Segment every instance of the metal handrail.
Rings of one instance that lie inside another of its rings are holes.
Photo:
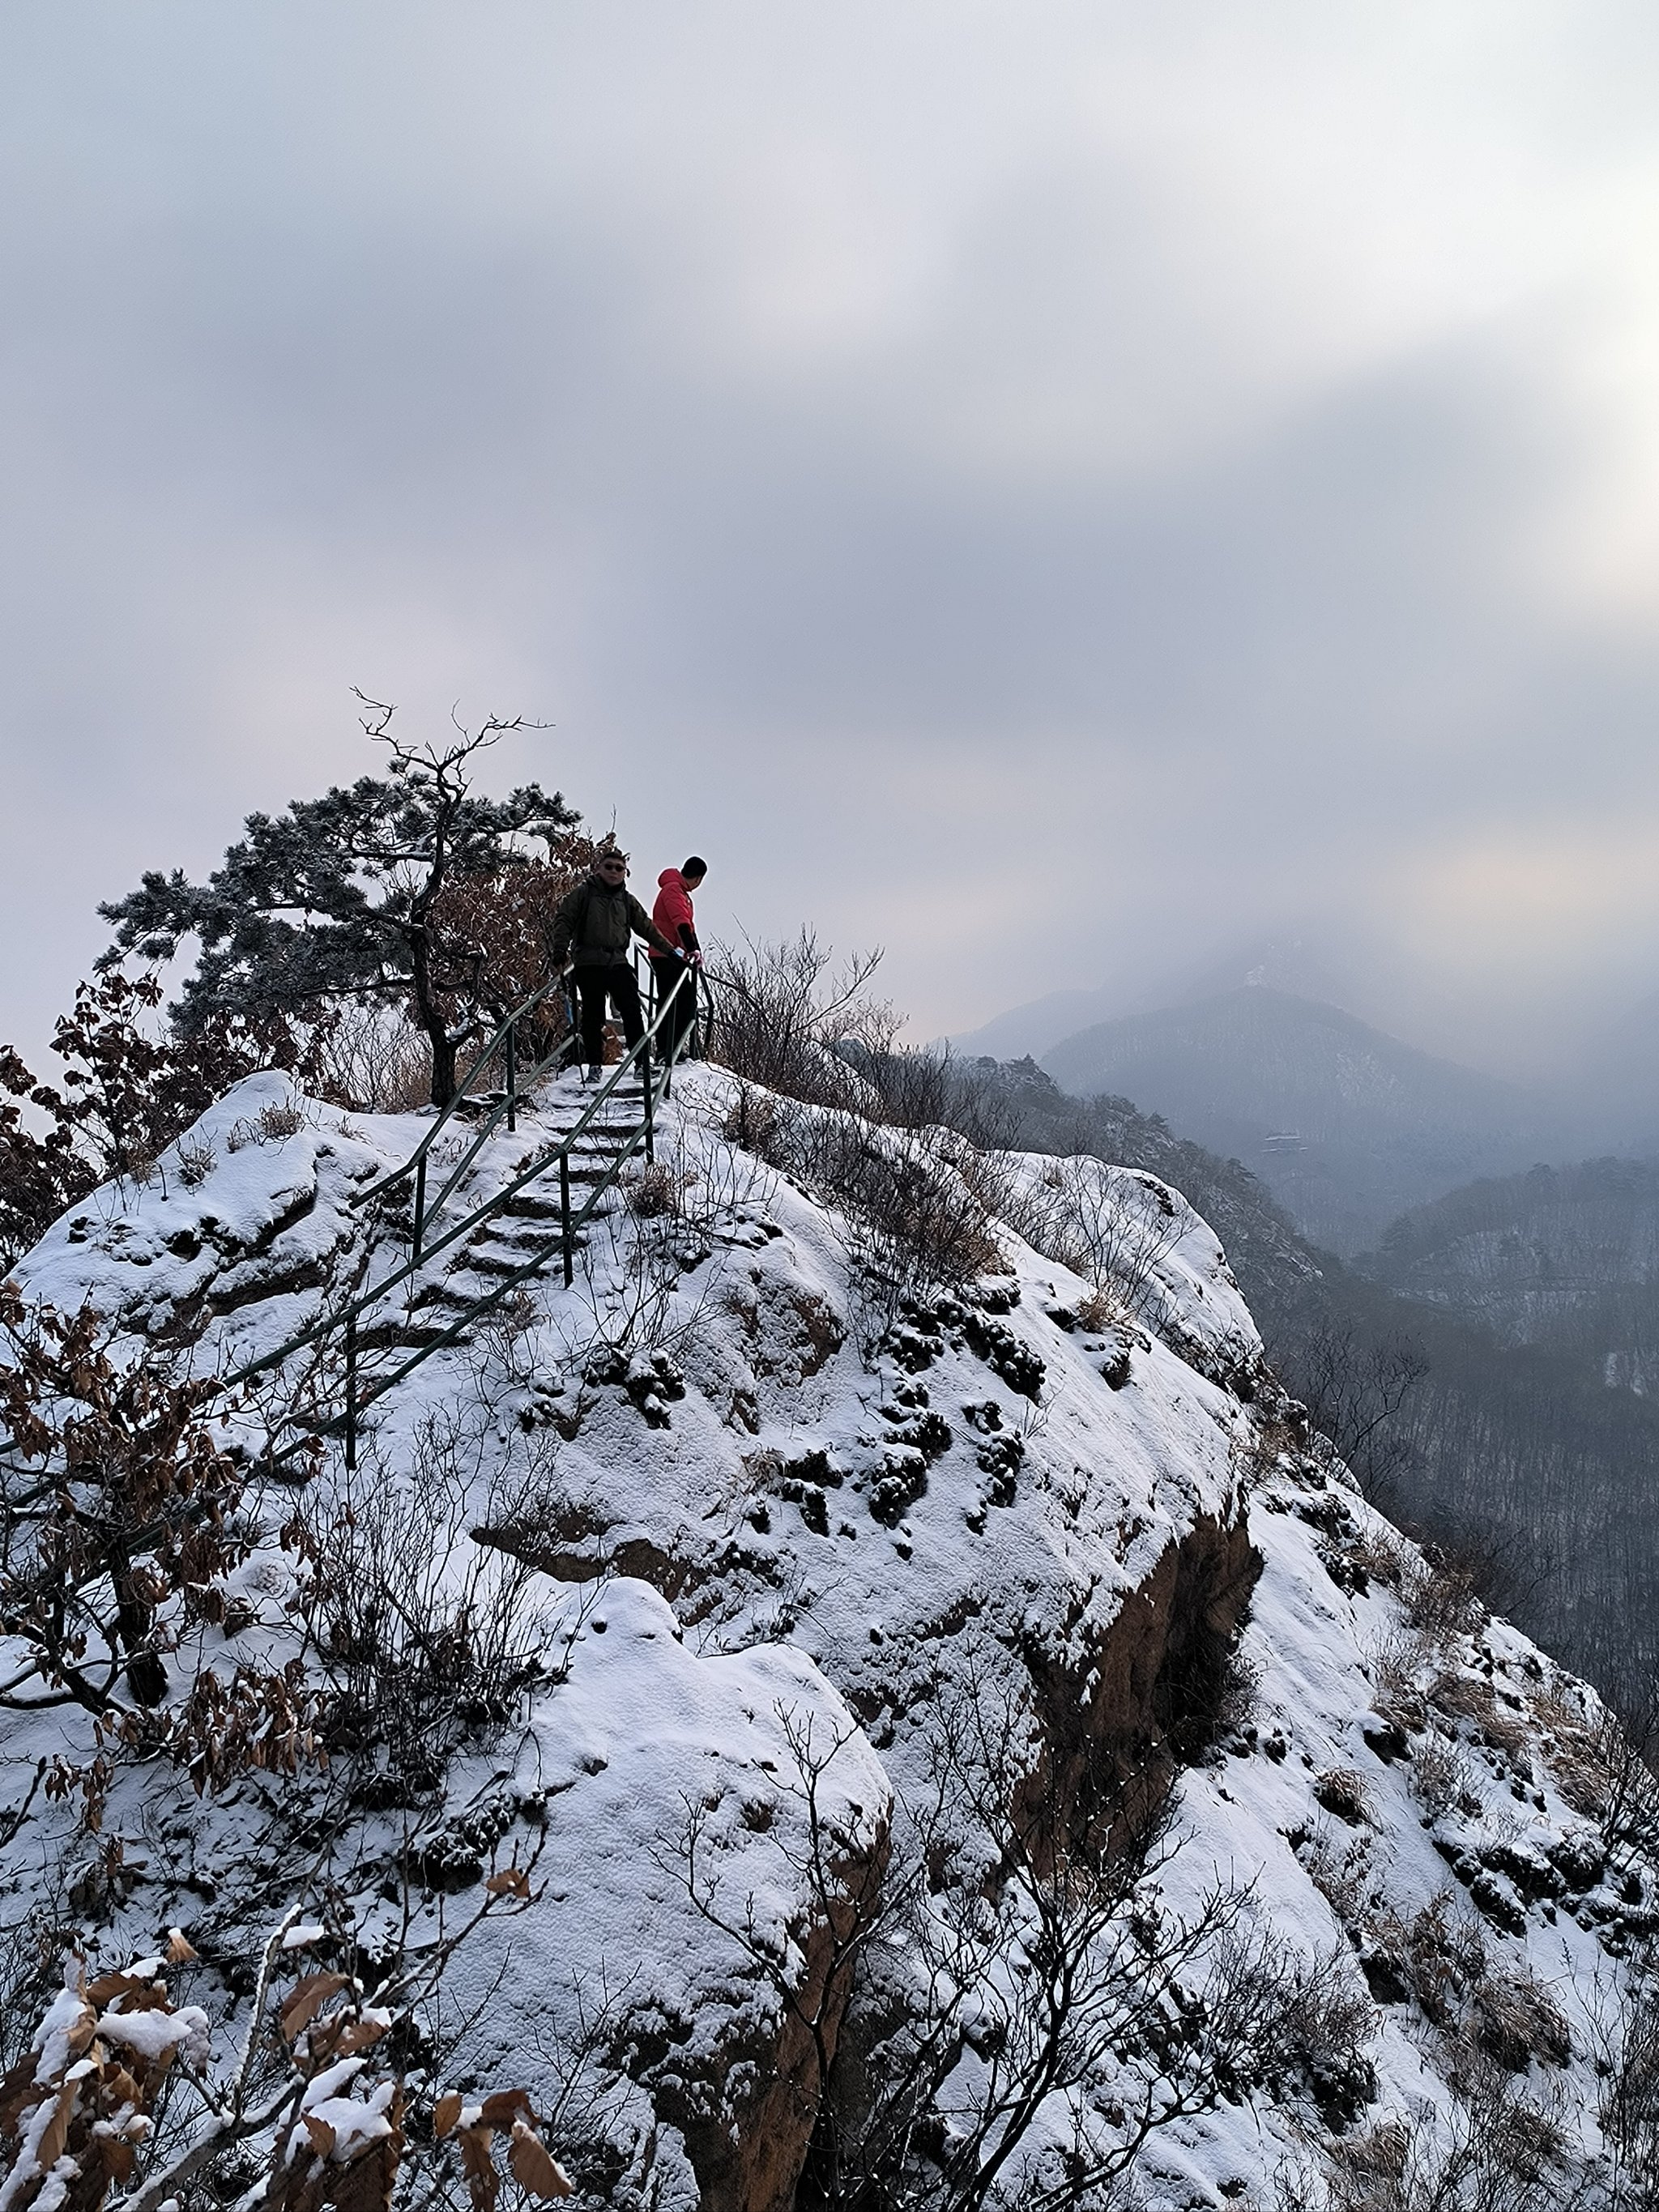
[[[493,1060],[497,1050],[505,1046],[511,1060],[517,1024],[570,975],[573,963],[568,963],[505,1018],[448,1103],[441,1110],[408,1158],[353,1197],[353,1204],[361,1204],[398,1182],[419,1168],[443,1127],[462,1108],[474,1079]],[[553,1052],[544,1056],[523,1080],[532,1083],[567,1048],[568,1038]],[[492,1129],[504,1109],[498,1105],[485,1122],[484,1133]],[[512,1098],[515,1086],[509,1082],[507,1104]]]
[[[575,1214],[569,1211],[568,1155],[579,1130],[572,1129],[562,1145],[496,1194],[430,1250],[441,1250],[494,1212],[524,1183],[544,1173],[554,1158],[560,1161],[562,1212],[560,1244],[566,1285],[573,1280],[574,1236],[590,1221],[606,1192],[616,1186],[623,1168],[643,1143],[649,1156],[653,1105],[669,1093],[674,1064],[682,1055],[694,1025],[690,1023],[660,1064],[660,1091],[653,1090],[647,1049],[643,1120]],[[331,1318],[329,1327],[345,1322],[347,1353],[347,1401],[343,1415],[347,1467],[356,1468],[356,1418],[425,1361],[459,1340],[470,1327],[525,1282],[543,1273],[552,1255],[542,1251],[498,1280],[490,1290],[469,1303],[445,1330],[414,1351],[402,1364],[375,1382],[363,1398],[356,1395],[356,1316],[408,1273],[408,1269]],[[274,1468],[305,1449],[308,1437],[319,1433],[315,1425],[282,1451],[268,1453],[266,1464]],[[663,1000],[641,1044],[646,1046],[684,981],[699,972],[689,967]],[[322,1332],[315,1327],[258,1364],[274,1364]]]
[[[535,1255],[519,1268],[499,1279],[491,1290],[468,1305],[448,1328],[429,1342],[416,1348],[402,1365],[381,1378],[347,1411],[349,1421],[392,1389],[424,1361],[454,1341],[479,1318],[521,1285],[546,1269],[553,1255],[544,1252]],[[646,1139],[643,1123],[617,1157],[611,1171],[594,1187],[580,1212],[567,1215],[562,1224],[561,1245],[568,1284],[570,1279],[572,1238],[590,1221],[603,1195],[617,1183],[622,1170]],[[665,1093],[672,1070],[672,1060],[664,1066],[662,1081]]]
[[[567,1164],[571,1150],[617,1091],[637,1060],[644,1066],[644,1114],[641,1127],[596,1187],[577,1221],[566,1220],[563,1236],[567,1283],[570,1279],[570,1237],[590,1217],[599,1198],[615,1184],[622,1168],[643,1140],[651,1157],[656,1093],[651,1080],[650,1046],[670,1008],[689,980],[695,994],[697,969],[688,963],[635,1042],[596,1092],[583,1115],[557,1145],[533,1154],[529,1164],[422,1251],[417,1233],[411,1258],[388,1276],[273,1350],[221,1378],[220,1389],[231,1389],[282,1364],[295,1352],[321,1341],[381,1302],[434,1257],[483,1224],[526,1185],[544,1175],[556,1161]],[[453,1330],[426,1347],[392,1379],[398,1379],[497,1300],[493,1291],[464,1311]],[[423,1157],[437,1123],[406,1163],[371,1188],[380,1190],[395,1184]],[[692,1025],[689,1024],[663,1064],[663,1097]],[[541,1267],[550,1255],[538,1255],[532,1266],[507,1280],[506,1287]]]

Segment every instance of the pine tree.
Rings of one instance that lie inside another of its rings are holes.
[[[132,894],[99,909],[118,929],[106,966],[135,951],[149,961],[172,960],[189,937],[200,942],[201,956],[172,1013],[185,1036],[228,1014],[309,1017],[342,999],[404,1006],[430,1043],[432,1102],[442,1106],[455,1095],[459,1051],[482,1030],[490,1000],[485,946],[467,922],[467,902],[443,897],[445,890],[525,865],[527,858],[511,841],[524,833],[555,841],[580,818],[559,795],[527,784],[498,802],[472,791],[474,757],[524,721],[492,719],[447,748],[408,746],[389,732],[393,708],[366,699],[365,732],[390,747],[389,774],[292,804],[283,816],[250,815],[244,836],[204,884],[149,871]]]

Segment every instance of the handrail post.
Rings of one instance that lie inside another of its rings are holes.
[[[507,1025],[505,1042],[507,1107],[507,1128],[509,1134],[516,1131],[516,1054],[515,1051],[516,1018]]]
[[[654,1164],[654,1135],[652,1059],[648,1036],[642,1045],[640,1064],[642,1076],[645,1139],[645,1153],[647,1164]]]
[[[562,1150],[559,1156],[562,1261],[564,1285],[568,1289],[574,1283],[574,1251],[571,1223],[570,1193],[568,1150]]]
[[[345,1335],[345,1468],[348,1473],[355,1473],[357,1464],[356,1441],[356,1382],[357,1353],[356,1316],[354,1310],[347,1316]]]
[[[416,1165],[411,1251],[411,1262],[417,1265],[421,1260],[425,1208],[427,1178],[427,1158],[422,1154]]]

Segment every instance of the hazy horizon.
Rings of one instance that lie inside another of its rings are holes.
[[[536,775],[624,834],[646,880],[693,847],[709,855],[708,927],[889,947],[884,983],[922,1037],[963,1031],[1056,988],[1139,993],[1287,929],[1354,946],[1359,1015],[1471,1064],[1538,1078],[1659,985],[1659,287],[1648,242],[1659,207],[1658,19],[1632,4],[1340,11],[1273,3],[1225,19],[1191,1],[787,11],[766,6],[280,0],[59,9],[35,1],[0,25],[0,255],[10,309],[0,368],[9,486],[0,684],[9,806],[1,883],[6,1033],[33,1049],[106,936],[94,910],[151,868],[210,866],[245,815],[369,769],[349,687],[401,702],[412,733],[500,711],[554,726],[501,749],[501,781]]]

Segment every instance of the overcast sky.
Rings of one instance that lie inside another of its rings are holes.
[[[1516,1062],[1527,1038],[1659,988],[1659,21],[1651,3],[1018,3],[413,0],[10,0],[0,11],[0,739],[5,749],[2,1028],[33,1043],[106,938],[92,910],[151,866],[209,866],[245,814],[372,768],[349,687],[401,702],[411,734],[495,710],[556,725],[498,759],[502,782],[535,774],[631,843],[641,877],[698,848],[711,859],[707,921],[888,947],[888,987],[928,1036],[1062,986],[1141,985],[1286,922],[1363,940],[1400,966],[1395,1011],[1427,1042]]]

